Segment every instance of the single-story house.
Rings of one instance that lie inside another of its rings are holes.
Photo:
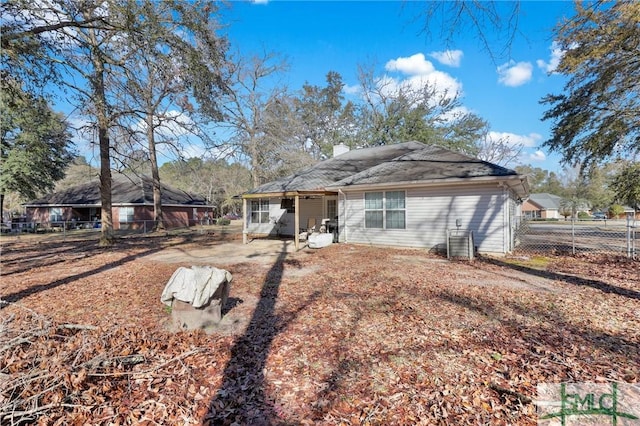
[[[532,193],[526,201],[521,205],[522,212],[522,216],[528,219],[560,219],[561,217],[560,212],[562,197],[548,193]]]
[[[640,220],[640,210],[637,210],[627,205],[623,205],[623,212],[614,217],[610,212],[608,208],[605,212],[608,218],[613,219],[626,219],[628,218],[632,220]]]
[[[92,181],[56,192],[23,204],[26,209],[27,222],[46,228],[64,223],[74,223],[84,227],[99,226],[101,213],[100,181]],[[152,178],[145,176],[128,176],[117,173],[112,176],[112,214],[114,229],[149,229],[153,226],[154,208]],[[165,184],[161,184],[163,221],[166,228],[186,227],[213,217],[215,207],[207,204],[206,198],[173,188]]]
[[[624,210],[624,213],[617,216],[617,218],[625,219],[628,218],[634,220],[640,220],[640,211],[635,209],[635,208],[625,205],[623,206]]]
[[[243,194],[244,242],[248,241],[248,236],[270,235],[293,236],[298,249],[301,233],[311,225],[325,225],[326,230],[335,232],[335,241],[364,244],[417,247],[440,251],[446,250],[447,237],[449,230],[472,231],[478,252],[502,254],[512,251],[516,245],[515,229],[519,222],[519,205],[529,194],[528,178],[509,169],[440,147],[416,142],[396,144],[350,150],[343,145],[334,147],[334,156],[286,177],[262,185]]]

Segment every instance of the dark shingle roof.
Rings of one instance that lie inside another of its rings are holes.
[[[153,192],[152,179],[146,176],[140,177],[129,177],[119,174],[114,174],[112,178],[112,204],[130,204],[153,205]],[[39,199],[24,204],[27,206],[56,205],[101,205],[100,186],[98,180],[83,184],[79,185],[54,193],[49,194]],[[162,183],[162,205],[206,205],[206,201],[203,197],[173,188]]]
[[[533,193],[529,195],[529,200],[544,209],[559,209],[561,201],[562,201],[562,197],[553,194],[547,193]]]
[[[248,194],[261,194],[300,191],[321,191],[329,187],[337,188],[353,185],[368,185],[427,181],[456,178],[491,177],[518,176],[515,171],[437,146],[426,145],[417,141],[352,150],[333,158],[325,160],[289,176],[260,186],[248,192]]]
[[[423,145],[423,149],[418,149],[379,164],[375,166],[337,182],[332,186],[368,185],[398,183],[404,183],[462,178],[493,177],[513,176],[518,175],[515,171],[484,161],[437,146],[429,146]]]
[[[301,170],[291,175],[260,186],[248,192],[250,194],[275,193],[294,191],[322,191],[326,187],[384,162],[418,149],[425,147],[425,145],[417,142],[409,142],[405,143],[352,150],[338,156],[320,162],[310,167]]]

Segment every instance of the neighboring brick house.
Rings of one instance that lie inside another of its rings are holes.
[[[82,227],[99,226],[101,211],[100,184],[97,180],[88,183],[77,185],[23,204],[26,209],[27,222],[46,228],[64,223],[76,223]],[[153,225],[153,216],[154,208],[152,179],[146,176],[129,177],[121,174],[114,174],[112,180],[112,213],[114,229],[134,229],[145,228],[150,229]],[[162,209],[165,228],[174,228],[191,226],[213,216],[216,207],[207,204],[205,198],[162,184]]]
[[[527,219],[561,219],[560,210],[562,197],[548,193],[532,193],[526,201],[521,205],[522,216]]]

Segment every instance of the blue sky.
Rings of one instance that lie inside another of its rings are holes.
[[[521,162],[553,171],[560,169],[558,156],[540,148],[540,144],[549,137],[551,123],[540,120],[546,108],[538,103],[548,93],[561,93],[565,77],[551,73],[557,54],[553,48],[552,29],[561,17],[571,15],[573,2],[526,1],[521,3],[518,28],[519,33],[511,46],[510,55],[499,54],[504,46],[504,40],[495,40],[492,49],[497,57],[493,58],[483,47],[476,32],[470,29],[458,35],[449,43],[439,38],[440,30],[434,26],[430,37],[422,31],[423,21],[416,19],[422,9],[421,2],[379,1],[371,2],[309,1],[272,1],[234,2],[225,14],[226,31],[233,48],[244,54],[266,50],[283,54],[290,66],[286,79],[292,89],[299,89],[306,82],[324,87],[326,72],[335,71],[342,75],[346,91],[356,86],[358,65],[377,64],[376,71],[379,75],[399,82],[418,77],[460,90],[464,107],[488,121],[495,135],[508,136],[511,141],[524,143],[526,149]],[[487,33],[488,39],[495,39],[495,34]]]

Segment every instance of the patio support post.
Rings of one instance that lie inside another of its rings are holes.
[[[247,199],[243,197],[243,229],[242,233],[243,237],[243,244],[247,244],[248,243],[247,224]]]
[[[294,233],[295,249],[297,250],[299,249],[299,245],[300,235],[299,236],[300,227],[299,222],[300,224],[299,215],[299,209],[300,205],[299,200],[299,195],[296,194],[294,200],[294,208],[295,212],[294,217]]]

